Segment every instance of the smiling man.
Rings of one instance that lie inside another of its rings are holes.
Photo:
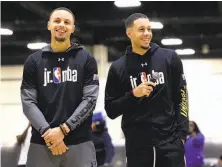
[[[151,42],[152,38],[152,26],[147,16],[140,13],[131,14],[125,21],[126,33],[131,42],[131,46],[127,47],[125,55],[113,62],[109,70],[105,92],[105,109],[109,118],[114,119],[122,114],[122,127],[126,140],[126,145],[127,167],[185,167],[184,156],[184,148],[183,143],[186,138],[188,131],[188,99],[186,85],[186,81],[184,76],[182,63],[175,51],[170,49],[161,48],[156,44]]]
[[[53,10],[49,18],[48,25],[48,29],[51,34],[51,43],[42,49],[29,56],[24,64],[23,77],[21,88],[21,97],[24,113],[31,123],[32,127],[32,133],[31,142],[28,154],[26,167],[96,167],[96,155],[94,146],[91,140],[91,133],[92,113],[95,107],[99,89],[98,73],[96,60],[89,52],[85,50],[78,44],[70,42],[70,37],[75,29],[75,18],[72,12],[66,8],[58,8]]]

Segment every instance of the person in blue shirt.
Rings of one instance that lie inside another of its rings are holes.
[[[189,134],[187,137],[187,139],[184,146],[185,146],[185,154],[187,167],[202,167],[204,164],[204,146],[205,138],[204,136],[199,129],[198,125],[193,121],[190,121],[189,124]]]
[[[97,162],[98,166],[109,166],[111,163],[113,159],[115,153],[114,152],[114,148],[110,135],[106,126],[106,122],[104,118],[103,117],[101,112],[98,112],[94,114],[92,120],[92,140],[94,144],[96,150],[96,154]]]

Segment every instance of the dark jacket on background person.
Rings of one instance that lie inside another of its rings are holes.
[[[110,164],[112,161],[115,153],[114,152],[114,147],[112,143],[111,138],[108,132],[108,130],[106,126],[106,122],[102,116],[102,114],[100,113],[95,113],[93,116],[92,121],[94,125],[95,123],[95,128],[92,133],[92,139],[96,149],[96,154],[98,167],[99,166],[106,164]]]

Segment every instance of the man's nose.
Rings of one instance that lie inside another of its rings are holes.
[[[145,30],[144,33],[144,35],[149,35],[151,33],[147,30]]]
[[[61,29],[61,27],[65,27],[63,26],[65,25],[63,21],[61,21],[59,25]]]

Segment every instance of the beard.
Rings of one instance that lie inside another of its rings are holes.
[[[59,38],[55,36],[55,40],[58,42],[63,42],[67,39],[65,37],[63,38]]]
[[[147,46],[141,46],[142,49],[146,50],[150,49],[150,46],[145,47]]]

